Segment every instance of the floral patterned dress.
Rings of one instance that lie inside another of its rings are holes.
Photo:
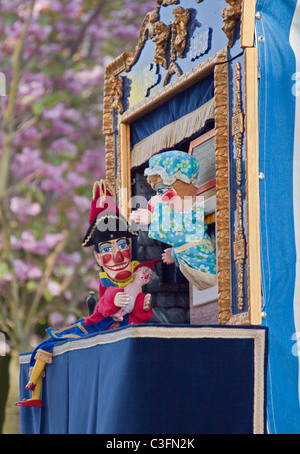
[[[207,226],[204,222],[204,210],[203,205],[196,201],[190,209],[180,212],[176,211],[170,206],[158,200],[152,215],[148,234],[149,238],[155,239],[168,244],[173,247],[172,254],[175,260],[177,266],[184,265],[202,273],[216,275],[216,264],[215,241],[207,234]]]

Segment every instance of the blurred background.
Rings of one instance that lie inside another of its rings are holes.
[[[105,153],[102,125],[103,86],[105,66],[124,51],[134,51],[144,16],[158,4],[154,0],[46,0],[1,0],[0,5],[0,89],[1,96],[0,123],[0,433],[12,434],[19,433],[19,409],[13,405],[19,398],[18,377],[19,373],[18,356],[20,352],[29,352],[45,338],[45,328],[63,326],[87,315],[85,301],[90,290],[98,291],[98,273],[91,251],[81,248],[81,241],[87,229],[92,187],[94,180],[105,177]]]

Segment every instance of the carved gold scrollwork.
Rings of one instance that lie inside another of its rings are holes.
[[[241,312],[244,307],[244,292],[243,288],[244,284],[244,272],[245,250],[245,240],[243,230],[242,207],[242,191],[238,189],[236,198],[237,202],[237,227],[234,245],[234,259],[236,263],[237,273],[238,279],[238,307]]]
[[[215,105],[216,153],[216,183],[217,217],[217,234],[218,254],[217,258],[218,268],[218,282],[219,320],[219,324],[225,324],[231,319],[231,300],[230,281],[231,271],[230,254],[231,250],[230,237],[230,221],[229,214],[230,210],[229,191],[229,172],[228,117],[228,67],[225,61],[227,56],[226,53],[221,56],[215,67]]]
[[[242,103],[241,99],[242,95],[241,86],[241,68],[240,63],[237,63],[235,69],[235,87],[236,91],[235,96],[235,103],[234,114],[232,120],[232,135],[233,135],[236,147],[236,178],[237,186],[241,186],[242,180],[242,145],[244,129],[244,115],[242,109]],[[239,188],[236,195],[237,221],[237,226],[234,247],[234,260],[236,264],[238,287],[238,308],[241,312],[244,308],[244,267],[246,243],[243,228],[243,217],[242,194],[241,190]]]
[[[242,111],[241,92],[241,70],[240,63],[237,62],[235,72],[236,73],[235,80],[236,97],[235,104],[234,115],[232,119],[232,133],[235,142],[237,153],[236,161],[237,185],[240,186],[242,181],[242,144],[244,129],[244,116]]]
[[[174,62],[171,62],[171,63],[166,74],[163,84],[163,86],[166,86],[168,84],[169,80],[169,79],[172,75],[176,73],[179,78],[182,74],[182,72],[178,65]]]
[[[126,67],[126,71],[129,71],[133,65],[137,62],[144,45],[147,38],[153,39],[155,35],[155,24],[159,21],[160,9],[160,5],[155,8],[155,10],[148,13],[145,18],[142,25],[139,36],[138,44],[136,47],[135,53],[132,59],[128,61]]]
[[[235,30],[237,24],[240,19],[242,11],[242,0],[225,0],[230,5],[223,9],[222,14],[224,25],[222,28],[228,39],[228,46],[232,48],[234,37]]]
[[[112,104],[111,102],[112,108],[114,108],[122,115],[124,111],[123,106],[122,100],[123,96],[123,80],[122,76],[119,75],[118,77],[113,75],[110,80],[111,86],[111,92]]]
[[[119,75],[125,69],[128,59],[132,58],[132,52],[125,52],[112,62],[106,66],[105,70],[104,93],[104,102],[103,125],[103,134],[105,135],[106,161],[106,179],[111,185],[115,185],[115,132],[113,126],[113,102],[112,91],[113,93],[112,84],[112,77]]]

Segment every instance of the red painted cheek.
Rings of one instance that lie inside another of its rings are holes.
[[[125,258],[130,259],[131,257],[129,248],[128,250],[126,249],[127,250],[123,250],[122,253],[124,257]]]
[[[108,263],[112,258],[112,254],[109,253],[107,254],[102,255],[102,259],[104,264]]]

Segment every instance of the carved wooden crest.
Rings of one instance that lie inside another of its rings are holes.
[[[159,19],[160,6],[157,6],[154,11],[148,13],[145,18],[142,25],[139,36],[138,44],[136,47],[135,53],[132,59],[128,62],[126,67],[126,71],[129,71],[132,66],[136,63],[144,46],[146,40],[149,36],[149,39],[153,39],[156,33],[155,30],[155,26]]]
[[[151,39],[155,44],[155,52],[153,61],[164,68],[168,71],[164,82],[164,86],[168,83],[170,76],[175,73],[181,76],[181,70],[175,62],[179,58],[183,58],[184,54],[186,50],[189,20],[190,20],[190,9],[179,6],[175,7],[173,11],[175,18],[170,24],[163,23],[160,19],[160,10],[161,6],[166,6],[178,3],[178,0],[157,0],[158,5],[155,10],[147,14],[143,22],[140,33],[137,47],[134,56],[127,64],[126,71],[129,71],[138,60],[147,39]],[[168,62],[168,51],[169,47],[171,56]]]

